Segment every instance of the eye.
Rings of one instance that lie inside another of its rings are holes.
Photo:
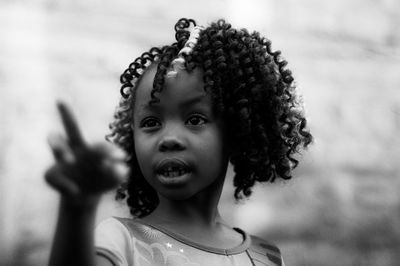
[[[148,129],[155,128],[161,126],[161,124],[157,119],[153,117],[148,117],[150,118],[146,118],[141,122],[140,127],[145,128],[150,128]]]
[[[195,114],[197,115],[193,115],[187,120],[187,124],[193,126],[197,126],[202,125],[208,122],[207,121],[202,115]]]

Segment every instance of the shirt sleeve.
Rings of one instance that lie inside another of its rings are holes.
[[[105,257],[111,261],[114,266],[129,266],[133,265],[133,247],[132,242],[133,240],[127,228],[120,222],[114,218],[107,218],[98,225],[95,230],[95,246],[96,254]]]

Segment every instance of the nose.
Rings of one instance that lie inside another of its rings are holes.
[[[160,139],[158,147],[159,147],[159,151],[163,152],[170,151],[180,151],[185,149],[185,145],[181,137],[179,137],[176,133],[174,134],[170,132],[169,134],[166,134]]]

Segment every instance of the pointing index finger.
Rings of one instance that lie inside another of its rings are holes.
[[[70,144],[72,148],[81,147],[85,146],[85,143],[82,136],[76,120],[71,110],[65,103],[61,102],[57,102],[57,106],[62,120],[63,125],[65,130]]]

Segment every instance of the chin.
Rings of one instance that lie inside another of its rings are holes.
[[[184,201],[194,196],[195,194],[188,191],[186,190],[188,189],[171,189],[173,190],[164,191],[160,191],[159,194],[163,197],[170,200],[179,201]]]

